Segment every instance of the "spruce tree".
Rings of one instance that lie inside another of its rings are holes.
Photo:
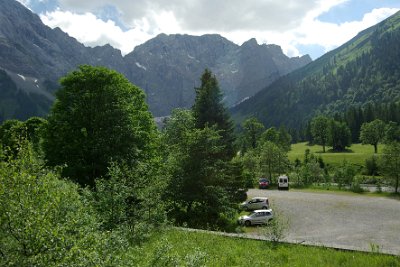
[[[221,136],[221,142],[225,149],[221,154],[221,158],[229,160],[234,156],[235,152],[233,145],[234,141],[234,137],[233,124],[227,111],[222,102],[222,95],[216,78],[209,69],[205,69],[205,70],[201,77],[201,86],[196,89],[196,95],[195,102],[192,108],[196,128],[200,129],[204,129],[206,126],[215,128]]]

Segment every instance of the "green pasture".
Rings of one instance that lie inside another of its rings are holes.
[[[291,162],[294,162],[297,158],[302,161],[304,160],[304,156],[306,149],[309,149],[315,156],[319,156],[323,158],[324,162],[331,165],[337,165],[341,164],[345,160],[351,164],[360,165],[365,165],[365,159],[370,158],[374,155],[374,147],[371,145],[354,144],[345,152],[332,152],[330,147],[326,147],[326,151],[327,152],[323,153],[322,146],[318,145],[314,145],[310,146],[305,142],[302,143],[292,144],[291,149],[288,154],[288,157]],[[378,147],[378,152],[381,152],[384,146],[382,143]]]

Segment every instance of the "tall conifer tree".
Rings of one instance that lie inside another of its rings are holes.
[[[215,127],[221,136],[223,145],[225,148],[221,156],[225,159],[231,159],[234,155],[235,151],[233,146],[234,140],[233,124],[227,111],[222,102],[222,95],[216,78],[209,69],[206,68],[201,78],[201,86],[196,89],[196,98],[192,109],[195,121],[196,128],[202,129],[206,127]]]

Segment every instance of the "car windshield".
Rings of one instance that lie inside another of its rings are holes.
[[[259,178],[259,182],[267,182],[269,181],[265,178],[261,178],[260,180]]]

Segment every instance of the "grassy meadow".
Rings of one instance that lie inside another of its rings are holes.
[[[302,161],[304,160],[304,156],[306,149],[309,149],[312,154],[313,152],[315,156],[321,156],[326,164],[335,165],[339,165],[345,160],[351,164],[360,165],[365,165],[365,160],[371,157],[374,153],[374,147],[371,145],[354,144],[345,152],[332,152],[330,147],[326,147],[326,151],[327,152],[323,153],[322,146],[318,145],[314,145],[310,146],[305,142],[302,143],[292,144],[291,149],[288,154],[288,157],[291,162],[294,162],[297,158]],[[378,152],[381,152],[384,146],[383,144],[378,144]]]
[[[395,256],[385,255],[374,253],[347,251],[342,251],[328,248],[280,243],[275,245],[270,242],[257,240],[244,239],[224,236],[202,232],[191,232],[173,229],[156,236],[149,242],[135,252],[140,254],[139,258],[135,257],[139,266],[242,266],[351,266],[400,266],[400,258]]]

